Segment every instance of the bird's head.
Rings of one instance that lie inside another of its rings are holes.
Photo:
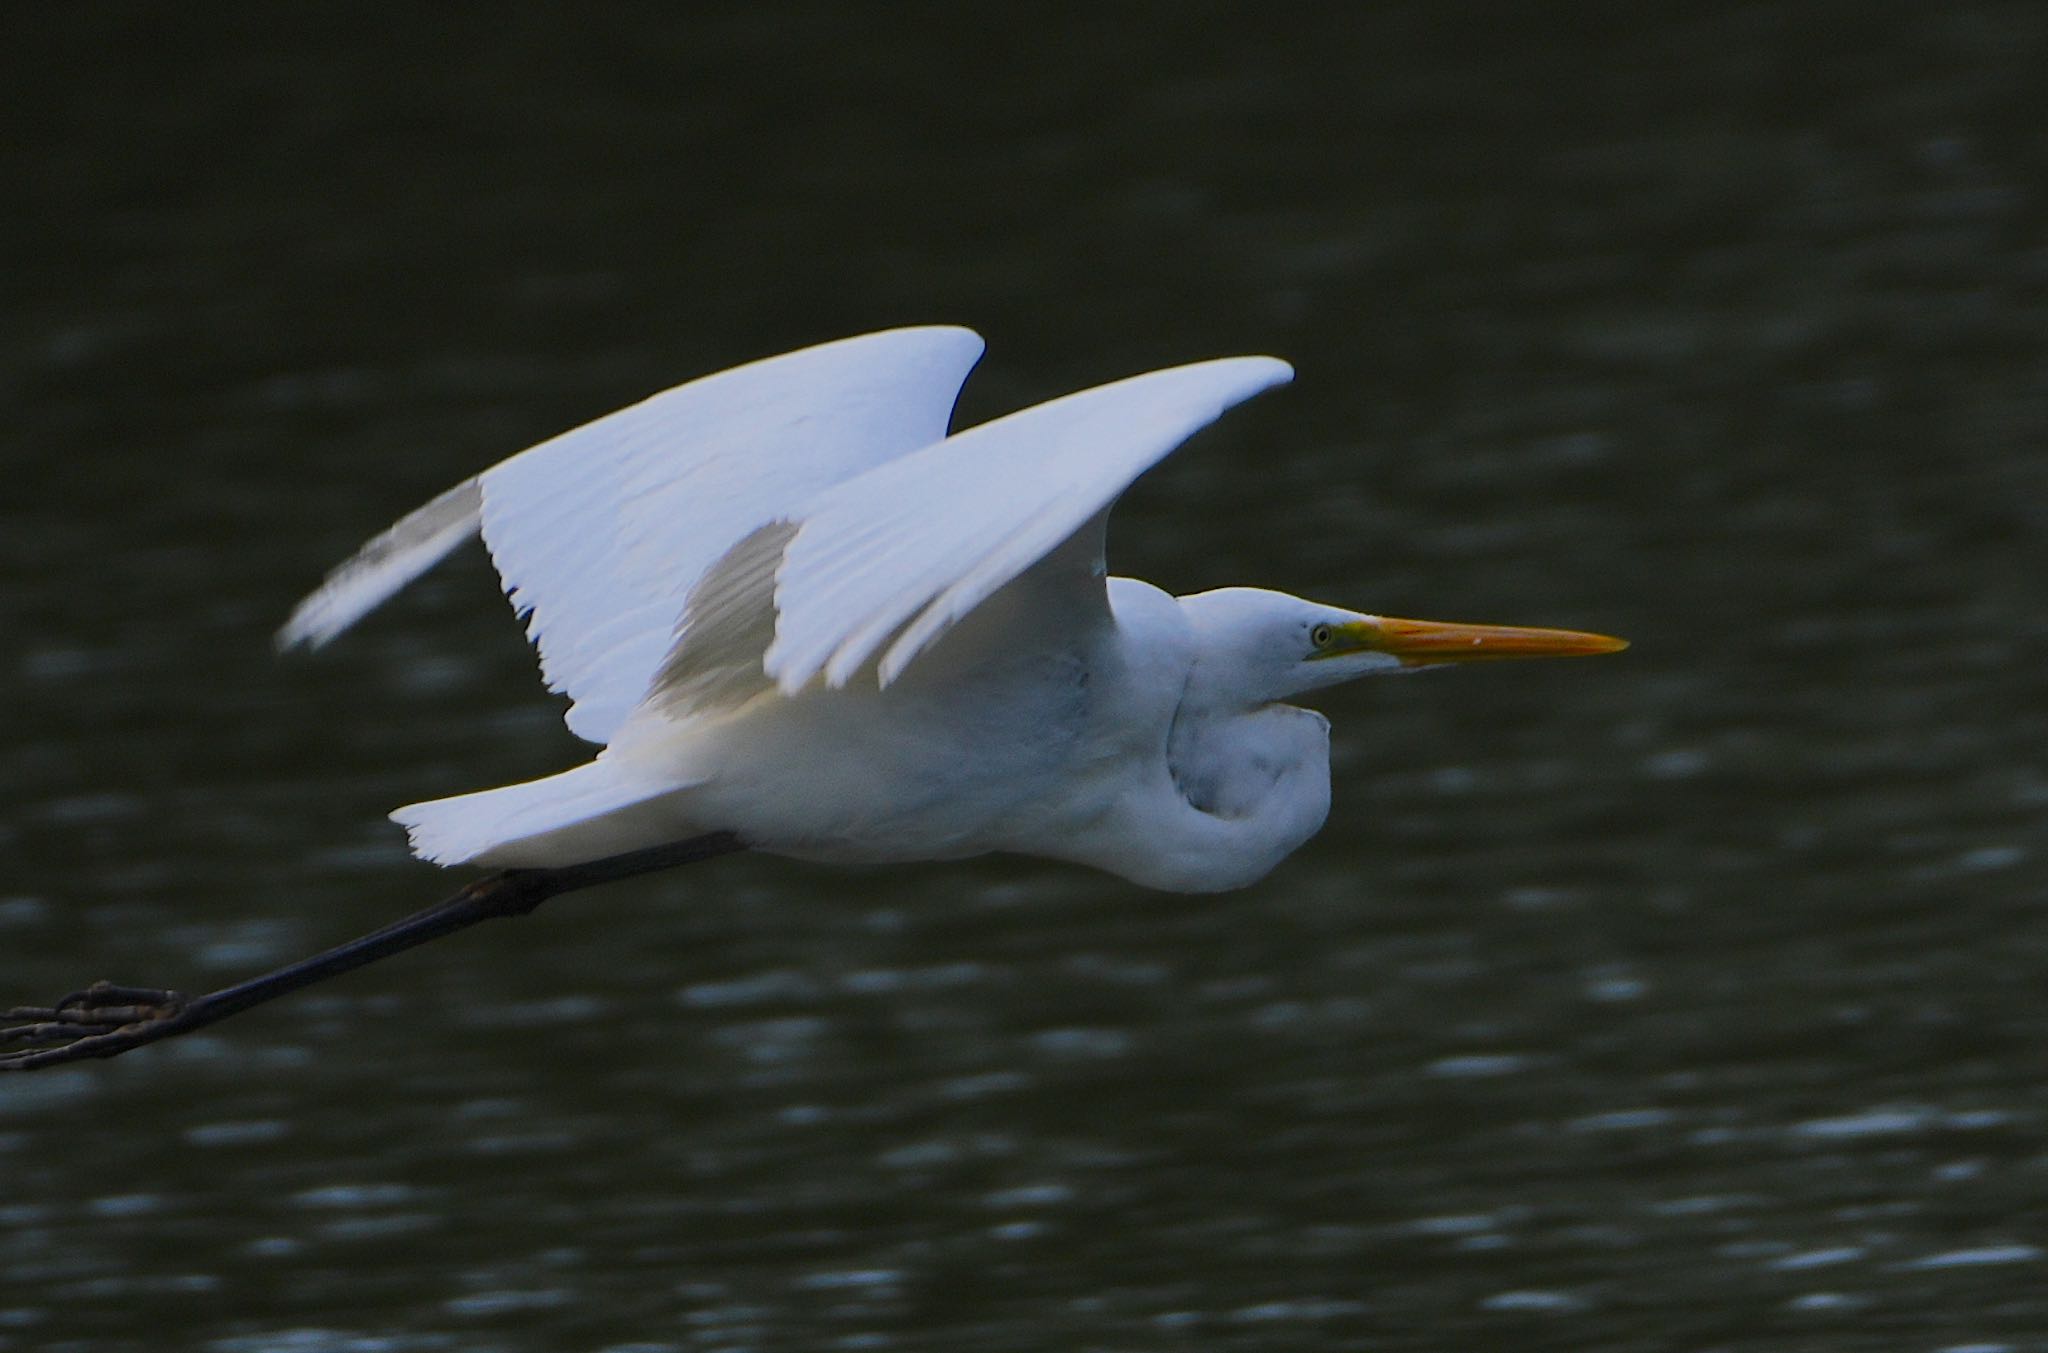
[[[1226,588],[1180,598],[1183,611],[1195,629],[1199,650],[1196,680],[1207,686],[1212,699],[1259,706],[1364,676],[1458,663],[1521,658],[1590,656],[1624,649],[1627,641],[1597,634],[1567,630],[1398,619],[1352,612],[1264,589]]]

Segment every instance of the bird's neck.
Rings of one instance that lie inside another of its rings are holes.
[[[1249,710],[1229,712],[1182,710],[1173,723],[1168,742],[1168,765],[1176,785],[1191,806],[1206,814],[1227,819],[1251,818],[1276,807],[1275,795],[1298,794],[1306,780],[1322,783],[1326,809],[1328,776],[1328,721],[1321,714],[1276,702]]]
[[[1330,798],[1327,720],[1313,712],[1277,703],[1235,713],[1185,711],[1174,721],[1167,748],[1172,794],[1154,804],[1146,832],[1149,846],[1146,878],[1122,867],[1118,870],[1149,885],[1183,891],[1217,891],[1254,883],[1315,833],[1327,815]]]

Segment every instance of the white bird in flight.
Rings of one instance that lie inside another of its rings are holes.
[[[1480,659],[1605,654],[1623,641],[1574,631],[1401,620],[1345,610],[1270,591],[1234,587],[1178,598],[1139,580],[1105,576],[1105,518],[1136,477],[1229,407],[1292,376],[1281,360],[1247,356],[1160,370],[1062,398],[948,436],[952,404],[983,343],[964,328],[921,327],[870,334],[759,361],[685,384],[524,451],[445,492],[366,545],[299,606],[278,636],[281,647],[324,644],[479,531],[538,651],[546,683],[570,696],[568,728],[601,749],[590,762],[539,780],[401,807],[393,813],[426,860],[496,868],[441,903],[332,949],[194,999],[167,989],[96,983],[48,1005],[0,1011],[0,1072],[107,1057],[194,1029],[486,919],[524,914],[554,895],[743,848],[822,861],[915,861],[1011,851],[1091,865],[1152,888],[1196,893],[1254,883],[1319,830],[1330,806],[1328,720],[1287,700],[1367,674]]]
[[[1610,653],[1623,641],[1583,632],[1389,619],[1246,587],[1176,597],[1140,580],[1104,576],[1105,520],[1115,500],[1138,476],[1231,406],[1292,376],[1274,357],[1238,357],[1159,370],[1050,401],[948,436],[951,408],[984,343],[966,328],[919,326],[828,343],[699,378],[528,449],[447,491],[368,544],[299,606],[278,636],[281,646],[324,644],[479,530],[538,651],[546,684],[569,695],[568,728],[601,749],[591,761],[547,778],[397,808],[417,855],[439,864],[554,869],[722,832],[757,851],[822,861],[903,862],[1014,852],[1088,864],[1152,888],[1192,893],[1256,882],[1321,828],[1330,804],[1328,720],[1286,700],[1364,675],[1460,661]]]

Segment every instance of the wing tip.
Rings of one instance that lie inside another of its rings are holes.
[[[302,615],[303,607],[295,610],[285,623],[272,635],[272,649],[277,656],[289,655],[297,651],[316,652],[325,647],[339,631],[337,626],[316,623],[311,617]]]
[[[1221,359],[1220,364],[1236,365],[1244,369],[1253,378],[1246,383],[1250,386],[1246,396],[1293,381],[1296,373],[1293,365],[1284,359],[1268,355],[1249,355],[1241,357]]]
[[[986,351],[986,342],[981,334],[968,326],[949,323],[929,323],[876,331],[866,337],[882,338],[894,335],[927,339],[941,339],[958,344],[963,352],[971,348],[977,356]]]
[[[914,344],[920,349],[926,362],[933,362],[954,373],[953,378],[962,383],[986,353],[986,341],[978,332],[965,326],[939,323],[909,326],[879,331],[841,342],[891,341]]]
[[[376,591],[376,584],[354,575],[344,577],[336,575],[300,601],[272,637],[273,650],[281,655],[298,651],[317,652],[357,623],[390,594]]]
[[[316,651],[358,622],[476,533],[480,526],[481,490],[479,479],[473,476],[440,493],[361,546],[354,554],[329,571],[320,584],[298,602],[272,639],[277,653],[303,648]]]

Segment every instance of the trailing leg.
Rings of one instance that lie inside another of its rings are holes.
[[[0,1029],[0,1046],[23,1045],[20,1051],[0,1053],[0,1070],[26,1070],[115,1056],[147,1043],[187,1033],[283,995],[487,920],[525,915],[550,898],[572,891],[730,853],[745,848],[736,835],[720,832],[646,850],[558,868],[504,870],[476,880],[442,902],[341,945],[235,985],[190,999],[173,990],[98,983],[67,995],[53,1005],[17,1007],[0,1016],[12,1025]]]

